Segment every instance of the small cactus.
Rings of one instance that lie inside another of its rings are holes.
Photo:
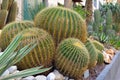
[[[101,51],[104,50],[104,45],[101,43],[95,40],[92,41],[96,48]]]
[[[97,62],[98,66],[99,65],[104,63],[104,57],[101,51],[99,50],[97,50],[98,57]]]
[[[80,40],[72,38],[67,38],[69,39],[66,39],[60,43],[57,49],[57,54],[55,56],[55,65],[58,70],[62,73],[67,76],[74,77],[72,78],[78,79],[84,72],[88,67],[89,61],[89,54],[86,48],[82,42]]]
[[[11,11],[10,9],[9,14],[7,19],[7,23],[14,21],[15,21],[17,15],[17,11],[18,7],[17,6],[17,2],[13,2],[13,4],[11,6]]]
[[[80,39],[83,43],[84,42],[87,40],[87,33],[86,26],[85,22],[79,14],[69,9],[60,7],[54,7],[50,8],[46,8],[39,12],[36,16],[34,21],[36,26],[36,27],[41,28],[47,31],[51,34],[55,41],[56,47],[60,42],[60,41],[66,38],[73,37]]]
[[[14,0],[2,0],[2,2],[0,10],[0,23],[1,21],[0,25],[0,29],[1,29],[7,24],[11,22],[15,21],[17,14],[18,9],[17,4],[18,3]],[[5,11],[7,12],[3,14],[2,14],[4,10]]]
[[[88,67],[89,69],[95,66],[96,66],[98,55],[96,49],[94,45],[90,39],[89,38],[85,44],[86,47],[89,53],[90,58],[90,62]]]
[[[22,47],[23,47],[28,44],[35,41],[36,43],[37,41],[37,46],[27,55],[19,62],[18,61],[17,65],[19,69],[24,69],[31,68],[36,66],[40,66],[43,65],[44,67],[48,67],[47,68],[52,66],[53,57],[55,49],[55,46],[52,38],[51,35],[50,35],[45,31],[41,29],[35,28],[31,28],[24,30],[17,35],[22,34],[23,37],[20,44],[18,48],[18,50]]]
[[[34,23],[29,21],[22,21],[18,22],[13,22],[6,25],[2,30],[1,37],[0,35],[1,39],[0,37],[1,41],[0,39],[1,44],[0,42],[0,48],[1,46],[2,50],[6,49],[6,48],[9,44],[11,41],[11,39],[15,36],[20,32],[25,29],[34,27]]]
[[[5,24],[7,19],[8,11],[6,10],[0,10],[0,28],[2,28]]]

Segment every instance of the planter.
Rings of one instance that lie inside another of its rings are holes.
[[[117,52],[112,61],[109,65],[107,65],[96,79],[97,80],[120,80],[120,52]]]

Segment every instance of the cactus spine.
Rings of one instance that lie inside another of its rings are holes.
[[[9,24],[7,24],[2,30],[1,36],[0,40],[1,38],[0,42],[1,42],[0,46],[2,49],[3,50],[8,46],[11,41],[12,38],[16,35],[23,30],[27,28],[31,28],[34,27],[34,23],[29,21],[21,21],[19,22],[13,22]]]
[[[52,38],[51,35],[50,35],[45,31],[41,29],[35,28],[30,28],[28,29],[27,29],[18,34],[18,35],[21,34],[23,35],[23,37],[20,44],[21,44],[18,49],[25,46],[25,45],[30,44],[30,43],[35,41],[37,42],[37,46],[27,55],[19,62],[17,64],[18,68],[21,69],[25,69],[33,67],[38,66],[44,65],[44,67],[48,67],[47,68],[52,66],[53,57],[55,49],[55,46]]]
[[[101,51],[99,50],[97,50],[98,55],[97,64],[99,65],[104,63],[104,57]]]
[[[90,62],[88,67],[89,69],[95,66],[96,66],[98,55],[96,49],[94,45],[90,39],[89,38],[85,44],[86,47],[89,53],[90,58]]]
[[[6,24],[13,21],[15,21],[16,18],[16,15],[17,15],[17,9],[18,7],[17,7],[17,2],[13,0],[2,0],[1,9],[0,9],[0,12],[1,14],[0,14],[0,16],[6,16],[1,18],[0,20],[1,23],[0,23],[0,29],[2,29],[6,23]],[[7,14],[2,14],[3,13],[3,10],[6,10],[7,11]],[[2,12],[2,13],[1,13]],[[1,24],[2,24],[2,25]],[[4,24],[4,25],[3,25]]]
[[[70,37],[74,37],[79,39],[83,42],[85,42],[87,37],[86,25],[85,22],[79,14],[71,10],[65,8],[59,7],[51,7],[53,8],[48,8],[44,9],[36,15],[34,22],[35,22],[36,27],[42,28],[47,31],[51,34],[55,41],[55,42],[57,46],[59,42],[64,39]]]
[[[65,75],[68,76],[72,77],[76,79],[80,77],[88,67],[89,61],[89,54],[86,48],[82,42],[77,39],[71,38],[67,38],[69,39],[66,39],[60,43],[57,49],[57,54],[55,56],[55,65],[58,70]]]
[[[97,49],[101,51],[104,50],[104,45],[99,42],[95,40],[92,41],[96,48]]]

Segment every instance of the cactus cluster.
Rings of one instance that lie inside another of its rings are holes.
[[[101,43],[95,40],[92,41],[96,48],[97,49],[101,51],[104,50],[104,45]]]
[[[13,0],[2,0],[2,2],[0,12],[0,29],[2,29],[4,25],[13,21],[15,21],[17,13],[18,7],[17,6],[17,2]]]
[[[19,22],[15,21],[17,22],[12,22],[6,25],[2,30],[0,38],[0,46],[2,49],[2,50],[6,49],[6,48],[9,44],[14,36],[15,36],[20,32],[25,29],[34,27],[34,23],[29,21],[21,21]]]
[[[58,47],[57,50],[57,54],[55,56],[55,66],[59,71],[65,75],[72,77],[76,79],[80,77],[88,67],[89,61],[89,54],[85,46],[80,40],[73,38],[70,38],[66,39],[62,41],[61,42]]]
[[[39,12],[36,16],[34,22],[35,22],[35,26],[43,29],[47,31],[51,34],[55,41],[56,47],[58,44],[59,42],[60,44],[60,41],[66,38],[72,37],[80,39],[83,42],[85,42],[87,38],[87,34],[85,21],[82,18],[79,14],[69,9],[64,8],[60,7],[53,7],[51,8],[47,8]]]
[[[97,50],[98,57],[97,62],[98,66],[99,65],[104,63],[104,57],[101,51],[99,50]]]
[[[18,68],[21,69],[25,69],[37,66],[39,66],[43,65],[44,67],[48,67],[47,68],[52,66],[53,57],[55,49],[55,46],[52,38],[51,35],[50,35],[45,31],[41,29],[35,28],[31,28],[24,30],[17,35],[22,34],[23,38],[22,39],[19,47],[18,48],[18,49],[22,49],[20,48],[23,47],[28,44],[35,41],[36,43],[37,41],[37,46],[27,55],[19,62],[17,64]]]
[[[90,62],[88,66],[88,68],[92,68],[92,67],[96,66],[98,55],[98,54],[94,45],[90,39],[89,38],[85,44],[86,47],[89,53],[90,58]]]

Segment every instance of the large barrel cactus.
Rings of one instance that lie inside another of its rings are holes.
[[[101,51],[99,50],[97,50],[98,56],[97,64],[99,65],[104,63],[104,57]]]
[[[19,62],[17,64],[18,68],[21,69],[25,69],[37,66],[39,66],[43,65],[44,67],[48,67],[47,68],[52,66],[53,57],[55,49],[55,46],[52,38],[51,35],[50,35],[45,31],[41,29],[35,28],[30,28],[28,29],[27,29],[18,34],[18,35],[21,34],[22,34],[23,37],[19,46],[18,49],[25,46],[25,45],[30,44],[30,43],[35,41],[36,43],[37,41],[37,46],[27,55]]]
[[[7,24],[2,30],[1,34],[0,38],[1,36],[0,41],[0,46],[2,49],[3,50],[8,46],[11,41],[12,38],[20,32],[25,29],[34,27],[34,23],[29,21],[22,21],[18,22],[13,22],[9,24]]]
[[[92,67],[96,66],[98,55],[98,54],[94,45],[90,39],[89,38],[85,44],[86,47],[89,53],[90,58],[90,62],[88,68],[92,68]]]
[[[101,51],[104,50],[104,45],[101,43],[95,40],[92,41],[96,48]]]
[[[36,26],[37,27],[42,28],[50,33],[53,37],[55,41],[55,42],[57,46],[59,42],[64,39],[70,37],[74,37],[79,39],[83,42],[85,42],[87,37],[86,25],[85,22],[79,14],[69,9],[64,8],[60,7],[51,7],[53,8],[48,8],[44,9],[37,14],[34,21]]]
[[[55,56],[55,65],[58,70],[65,75],[68,76],[72,77],[76,79],[80,77],[88,67],[89,61],[89,54],[86,48],[82,42],[77,39],[71,38],[67,38],[69,39],[66,39],[60,43],[57,49],[57,54]]]

